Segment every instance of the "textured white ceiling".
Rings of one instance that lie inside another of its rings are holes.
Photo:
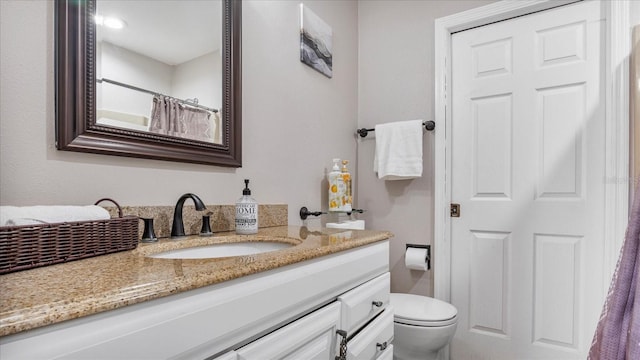
[[[115,16],[125,21],[127,25],[124,29],[115,30],[97,26],[97,40],[108,42],[155,59],[170,65],[177,65],[216,50],[221,47],[222,13],[221,0],[97,0],[97,13],[104,16]]]

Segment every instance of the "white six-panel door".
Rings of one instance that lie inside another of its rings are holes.
[[[451,271],[451,301],[459,309],[459,326],[451,347],[451,359],[584,359],[600,312],[604,292],[603,285],[604,199],[605,149],[603,63],[604,45],[601,41],[604,26],[598,2],[582,2],[452,34],[452,179],[452,200],[461,205],[461,217],[451,219],[452,264]]]

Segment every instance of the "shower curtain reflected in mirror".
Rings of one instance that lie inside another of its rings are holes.
[[[214,135],[216,130],[218,115],[203,109],[194,108],[184,104],[178,100],[167,96],[157,95],[153,99],[153,105],[151,115],[150,131],[155,133],[172,136],[208,142],[215,142]]]

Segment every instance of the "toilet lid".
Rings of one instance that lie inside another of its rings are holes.
[[[410,294],[391,293],[390,296],[390,304],[394,306],[395,312],[394,318],[396,322],[412,325],[423,326],[445,326],[456,322],[457,309],[452,305],[443,301],[429,297]]]

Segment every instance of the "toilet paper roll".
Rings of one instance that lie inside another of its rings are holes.
[[[421,248],[408,247],[405,253],[405,266],[410,269],[414,270],[427,271],[427,265],[426,261],[427,255],[427,249]]]

